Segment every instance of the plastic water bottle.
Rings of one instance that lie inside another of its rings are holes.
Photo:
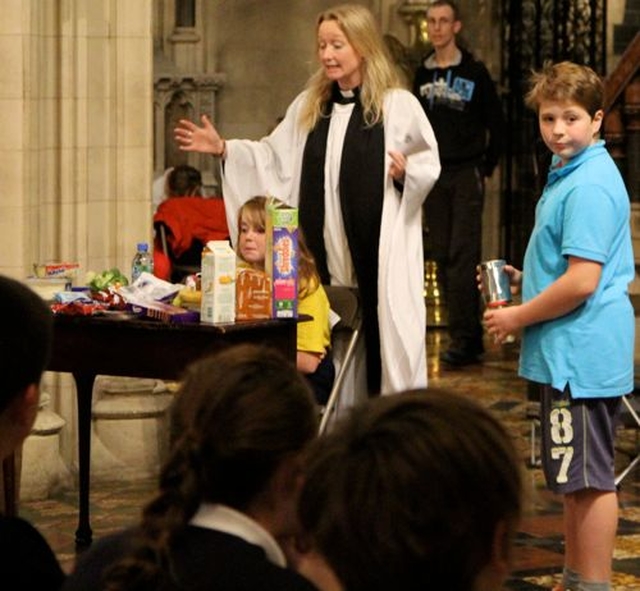
[[[148,243],[142,242],[137,244],[137,251],[133,259],[131,277],[133,282],[137,279],[142,272],[146,272],[153,273],[153,259],[152,255],[149,251]]]

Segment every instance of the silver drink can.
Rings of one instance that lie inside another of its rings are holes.
[[[507,261],[500,259],[495,259],[482,262],[480,265],[480,269],[482,285],[482,292],[486,306],[495,308],[508,305],[512,299],[509,276],[503,271]]]

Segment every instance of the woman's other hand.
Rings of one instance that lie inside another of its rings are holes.
[[[400,182],[404,180],[406,165],[407,160],[405,155],[398,151],[390,150],[388,153],[391,159],[391,165],[390,163],[389,173],[394,180]]]

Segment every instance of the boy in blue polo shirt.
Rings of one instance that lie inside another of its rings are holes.
[[[634,261],[630,232],[630,209],[628,195],[619,171],[598,136],[603,120],[603,83],[590,68],[563,61],[546,67],[532,76],[532,87],[526,98],[528,106],[537,111],[541,136],[553,155],[547,183],[536,208],[536,220],[525,255],[523,271],[506,266],[514,292],[522,288],[522,305],[487,311],[484,318],[488,332],[500,343],[505,336],[523,329],[519,375],[540,384],[543,468],[549,489],[563,495],[565,554],[562,588],[566,591],[609,591],[618,512],[614,467],[614,433],[621,397],[633,390],[634,334],[634,313],[628,295],[628,284],[634,279]]]

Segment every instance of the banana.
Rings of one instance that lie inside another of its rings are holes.
[[[188,289],[183,289],[179,292],[178,296],[183,304],[185,303],[190,304],[201,304],[202,292],[198,290]]]

